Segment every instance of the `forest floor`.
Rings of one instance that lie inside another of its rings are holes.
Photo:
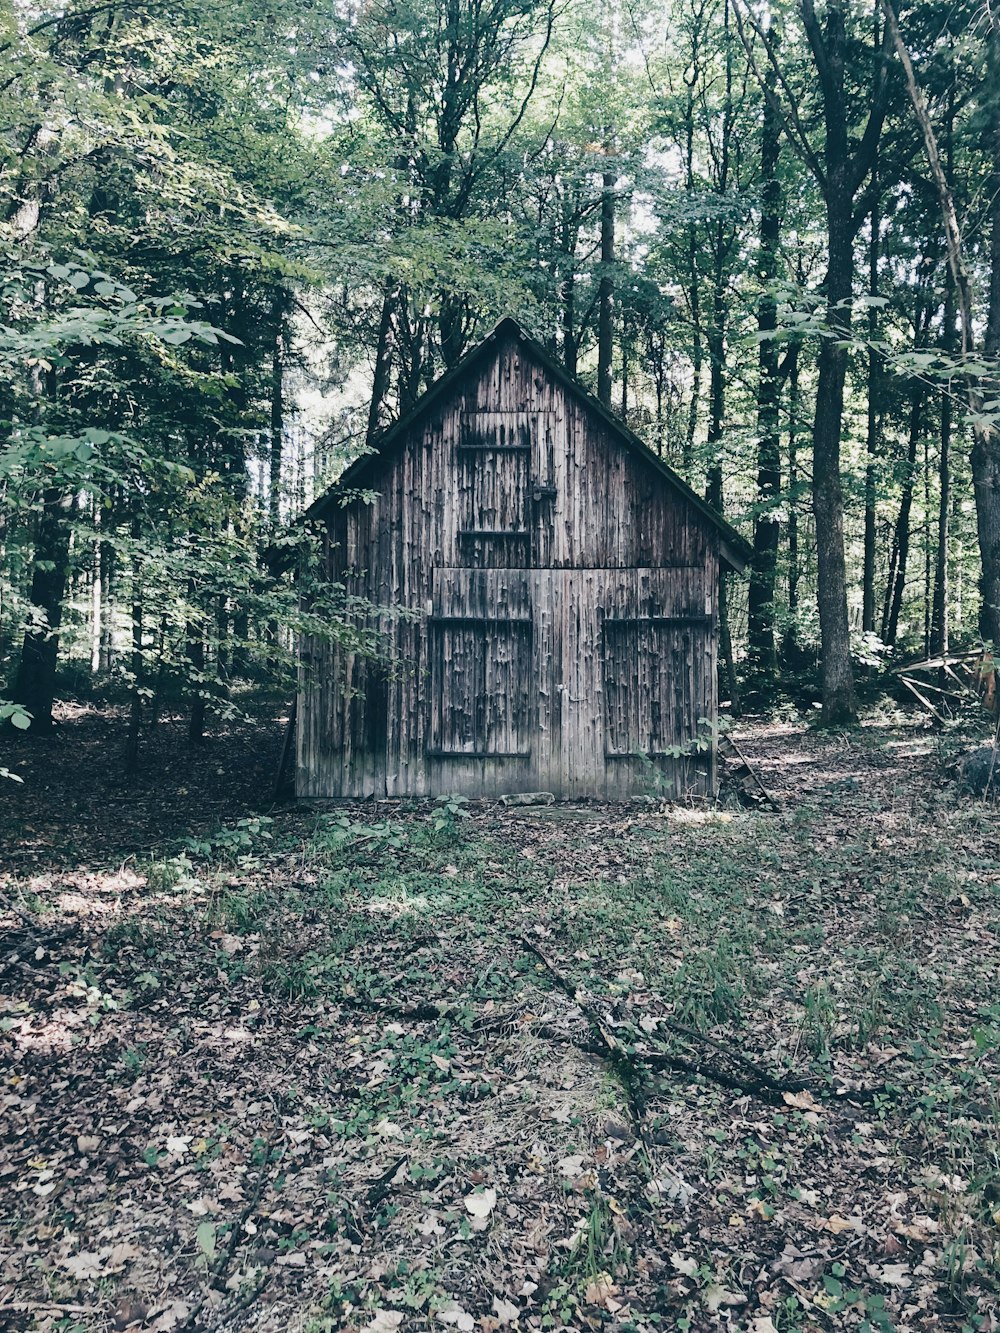
[[[736,733],[781,801],[781,812],[626,805],[515,810],[373,803],[326,809],[265,809],[281,735],[277,723],[210,741],[192,755],[176,726],[164,724],[142,774],[129,785],[117,772],[120,719],[80,707],[51,739],[6,739],[0,758],[27,780],[3,793],[0,1033],[0,1328],[14,1330],[444,1330],[781,1330],[996,1329],[1000,1324],[1000,832],[994,811],[958,793],[942,767],[942,744],[917,723],[871,724],[845,735],[821,735],[797,723],[741,725]]]

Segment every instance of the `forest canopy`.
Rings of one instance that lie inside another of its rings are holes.
[[[184,702],[196,739],[210,714],[236,710],[244,683],[290,686],[296,634],[305,630],[378,653],[346,591],[317,581],[313,539],[300,517],[308,503],[504,315],[512,314],[754,544],[750,580],[729,582],[723,604],[724,693],[766,701],[790,682],[815,694],[827,723],[854,719],[857,679],[896,659],[1000,640],[1000,23],[989,5],[746,1],[396,0],[319,4],[306,0],[120,0],[47,6],[8,0],[0,8],[0,214],[3,229],[0,412],[0,664],[10,684],[0,709],[16,726],[47,729],[58,697],[100,682],[130,699],[129,763],[159,708]]]

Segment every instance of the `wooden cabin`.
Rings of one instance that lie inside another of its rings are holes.
[[[616,799],[653,791],[679,798],[714,791],[716,776],[718,597],[720,570],[742,571],[750,549],[731,527],[512,319],[505,319],[398,422],[312,506],[309,517],[322,523],[330,577],[381,606],[404,606],[415,615],[384,619],[389,667],[309,639],[302,645],[297,728],[297,795],[307,798],[409,797],[457,793],[473,798],[544,790],[558,797]]]

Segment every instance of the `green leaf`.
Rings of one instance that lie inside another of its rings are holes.
[[[215,1256],[216,1250],[216,1228],[212,1222],[205,1221],[199,1224],[196,1234],[197,1243],[199,1248],[210,1262]]]
[[[10,718],[11,724],[14,728],[23,731],[30,729],[31,721],[30,717],[26,712],[20,711],[16,711]]]

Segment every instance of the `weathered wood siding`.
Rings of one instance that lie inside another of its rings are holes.
[[[561,797],[616,797],[664,786],[679,797],[714,785],[714,751],[678,759],[671,751],[705,735],[716,714],[718,533],[652,465],[617,439],[603,420],[548,375],[518,340],[503,340],[448,401],[433,406],[385,456],[374,460],[363,485],[377,494],[376,502],[332,510],[328,523],[330,573],[378,604],[419,609],[419,619],[386,621],[396,669],[391,673],[313,642],[303,645],[298,743],[298,793],[306,797],[429,795],[455,791],[477,796],[543,788]]]

